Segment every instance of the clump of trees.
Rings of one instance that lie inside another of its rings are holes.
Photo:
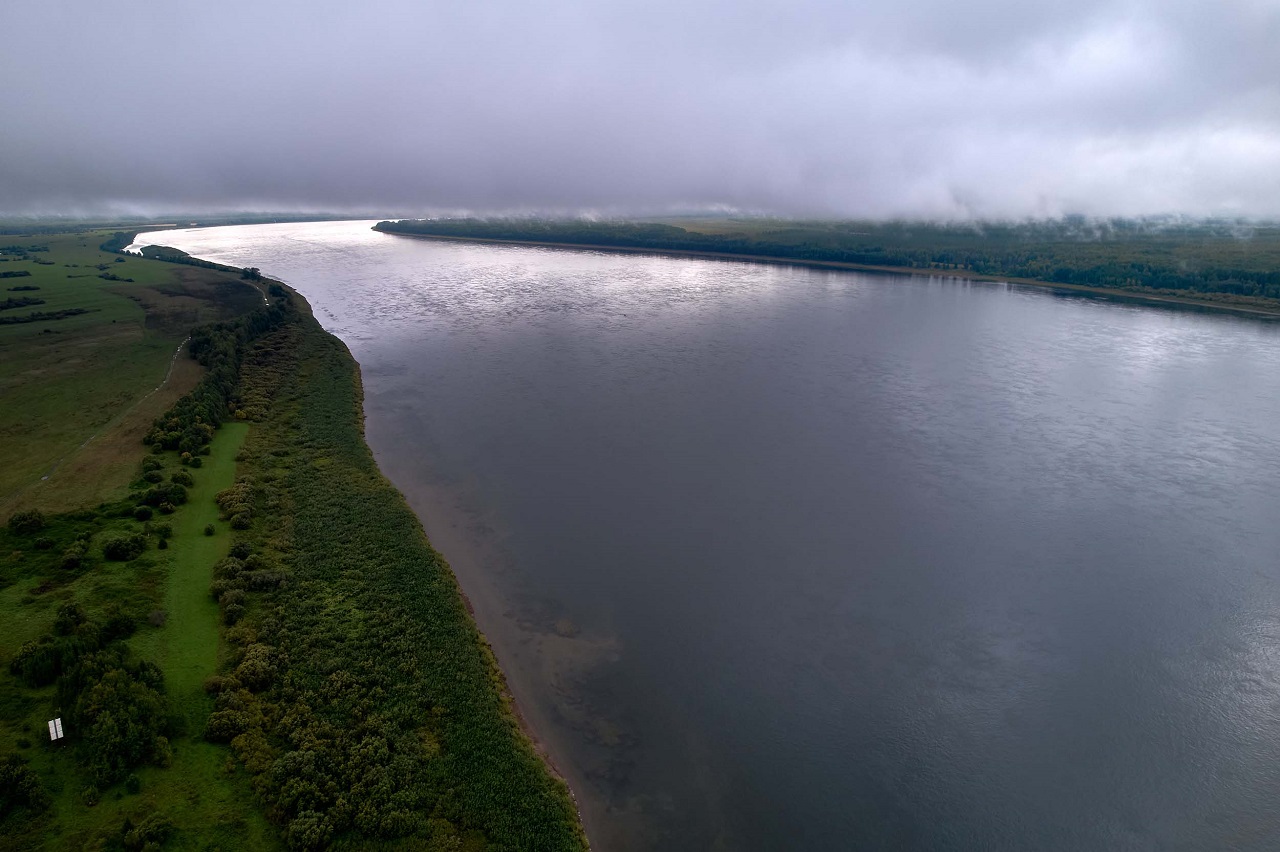
[[[246,344],[284,322],[289,312],[286,304],[279,302],[258,309],[233,321],[203,325],[194,330],[188,348],[190,356],[207,368],[206,374],[192,391],[180,399],[156,422],[143,440],[156,451],[175,450],[182,454],[184,463],[195,466],[195,460],[212,439],[214,432],[229,413],[229,406],[239,384],[241,365]]]
[[[145,551],[147,543],[146,535],[136,532],[130,533],[117,533],[105,537],[102,542],[103,556],[109,560],[116,561],[127,561],[137,558]]]
[[[0,301],[0,311],[44,304],[47,302],[39,297],[8,297]]]
[[[101,619],[89,619],[80,605],[68,604],[60,608],[54,620],[53,633],[25,644],[10,663],[10,672],[32,688],[56,683],[56,696],[68,739],[76,744],[77,753],[97,784],[103,787],[123,780],[131,770],[146,763],[165,765],[170,757],[167,733],[169,714],[160,670],[151,662],[134,659],[124,641],[137,629],[135,619],[117,607],[109,608]]]
[[[50,805],[50,799],[43,787],[38,776],[21,756],[13,754],[0,761],[0,820],[4,820],[10,813],[24,809],[33,812],[43,811]]]
[[[40,531],[46,526],[46,518],[37,508],[13,513],[8,520],[8,527],[11,532],[20,535],[30,535]]]

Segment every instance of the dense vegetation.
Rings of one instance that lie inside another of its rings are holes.
[[[226,675],[209,683],[218,700],[205,733],[211,740],[231,743],[294,848],[318,848],[338,841],[407,838],[418,848],[579,849],[585,845],[567,789],[552,778],[515,723],[496,664],[465,609],[451,571],[428,543],[414,514],[379,472],[362,438],[359,380],[348,353],[309,317],[297,314],[252,345],[235,411],[258,420],[244,449],[238,484],[217,496],[224,518],[243,531],[229,557],[218,564],[211,592],[222,606],[234,661]]]
[[[148,447],[126,499],[71,513],[14,512],[0,534],[0,589],[25,592],[0,595],[0,614],[21,616],[1,642],[0,811],[15,848],[321,848],[379,843],[426,849],[585,849],[569,791],[551,776],[516,723],[496,664],[465,609],[451,572],[427,542],[417,519],[379,472],[363,440],[358,373],[349,354],[276,284],[267,285],[272,304],[193,330],[187,352],[205,368],[202,378],[139,437]],[[279,836],[237,807],[241,787],[257,796]],[[228,431],[242,435],[253,423],[233,475],[223,448]],[[43,739],[40,719],[63,717],[69,748]],[[204,576],[193,606],[181,603],[193,578]],[[212,646],[221,620],[225,653],[192,653]],[[205,477],[226,471],[215,498]],[[211,608],[217,619],[204,629],[200,608]],[[258,270],[235,271],[254,281]]]
[[[1280,296],[1280,227],[1234,222],[1168,222],[1069,218],[1051,221],[951,225],[902,222],[799,222],[755,219],[691,221],[682,223],[517,219],[450,219],[379,222],[376,229],[391,233],[556,243],[606,247],[736,254],[803,261],[948,272],[1158,294],[1174,294],[1208,300],[1271,307]]]
[[[82,315],[93,312],[93,309],[77,308],[62,309],[64,310],[42,312],[38,311],[22,315],[0,317],[0,325],[16,325],[30,323],[54,321]]]
[[[0,311],[14,309],[22,307],[45,304],[45,300],[33,297],[10,297],[0,300]]]

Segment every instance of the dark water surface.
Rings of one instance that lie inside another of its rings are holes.
[[[1277,850],[1280,837],[1280,329],[1257,321],[1082,300],[995,285],[683,259],[421,241],[373,233],[366,222],[233,227],[169,233],[157,240],[216,261],[257,266],[297,287],[362,364],[371,447],[454,566],[532,724],[575,789],[598,849]]]

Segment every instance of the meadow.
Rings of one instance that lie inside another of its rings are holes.
[[[87,231],[72,233],[0,236],[0,276],[0,296],[38,299],[43,303],[0,310],[0,319],[24,319],[33,315],[83,311],[63,318],[0,324],[0,485],[0,518],[25,507],[65,510],[122,495],[134,471],[137,443],[150,421],[196,384],[201,372],[192,361],[174,355],[195,324],[235,316],[261,303],[261,291],[226,271],[187,268],[111,253],[100,248],[111,232]]]

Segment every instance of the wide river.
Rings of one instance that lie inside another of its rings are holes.
[[[468,593],[529,723],[575,791],[598,850],[1274,850],[1280,847],[1280,326],[1241,318],[1069,298],[1042,289],[705,260],[417,240],[371,232],[369,221],[188,229],[143,239],[278,277],[301,291],[325,326],[347,343],[363,370],[369,442],[386,474],[404,492]]]

